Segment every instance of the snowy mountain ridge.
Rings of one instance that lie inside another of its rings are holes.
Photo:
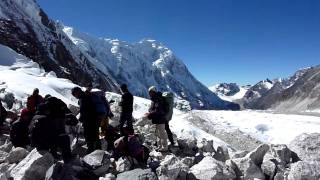
[[[209,90],[197,80],[192,75],[182,61],[174,55],[172,51],[161,43],[151,39],[144,39],[135,43],[129,43],[115,39],[97,38],[88,34],[80,32],[71,27],[65,26],[62,25],[64,31],[73,42],[87,56],[93,59],[92,63],[103,71],[108,71],[119,84],[124,83],[128,84],[130,90],[136,95],[143,97],[148,97],[147,88],[154,85],[162,91],[169,91],[174,92],[176,96],[188,100],[192,107],[199,108],[228,109],[234,109],[236,105],[222,100]]]

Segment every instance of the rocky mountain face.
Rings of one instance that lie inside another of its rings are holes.
[[[84,86],[92,82],[105,90],[117,91],[116,82],[105,72],[103,72],[96,68],[90,61],[69,39],[56,25],[56,23],[49,19],[43,10],[38,6],[34,0],[2,0],[0,3],[0,43],[11,48],[17,52],[26,56],[36,62],[47,71],[53,71],[60,77],[64,77]]]
[[[136,95],[143,97],[148,97],[147,89],[151,86],[155,86],[161,91],[169,91],[174,92],[176,96],[189,101],[192,107],[196,108],[223,109],[238,109],[237,105],[220,99],[206,87],[193,77],[181,60],[175,56],[171,50],[162,44],[154,40],[146,39],[136,43],[129,43],[115,39],[111,39],[97,38],[87,34],[78,31],[70,27],[64,27],[63,30],[69,37],[79,48],[85,54],[95,60],[95,64],[103,71],[108,71],[120,83],[124,83],[128,84],[130,90]]]
[[[240,91],[240,87],[235,83],[221,83],[219,84],[218,84],[214,86],[209,88],[209,89],[217,94],[221,94],[227,96],[232,96],[239,92]]]
[[[147,97],[147,88],[152,85],[158,86],[159,90],[174,92],[178,98],[186,99],[193,108],[212,109],[239,109],[239,105],[222,100],[209,90],[197,80],[192,75],[187,69],[185,65],[168,48],[153,40],[144,40],[140,42],[131,44],[116,40],[94,38],[83,33],[74,33],[75,31],[51,20],[37,4],[34,0],[2,0],[0,3],[0,43],[7,46],[33,60],[47,71],[54,71],[58,77],[67,78],[80,85],[85,86],[92,82],[94,87],[110,91],[117,92],[119,84],[123,83],[127,83],[131,91],[137,96]]]
[[[261,82],[254,86],[256,90],[261,90],[257,94],[256,91],[248,91],[243,101],[246,108],[257,109],[272,109],[284,112],[285,111],[295,112],[316,111],[320,108],[319,98],[320,86],[320,66],[315,66],[317,67],[313,67],[299,70],[292,76],[288,78],[269,81],[269,86],[264,86],[265,88],[261,88],[262,82]]]

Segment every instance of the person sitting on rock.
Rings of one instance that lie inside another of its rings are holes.
[[[69,136],[65,133],[66,118],[66,114],[70,114],[68,113],[72,112],[68,109],[66,104],[61,100],[55,97],[49,96],[51,95],[46,95],[45,100],[44,98],[44,103],[40,104],[37,111],[35,116],[34,116],[30,125],[30,132],[31,142],[32,146],[36,147],[38,151],[45,150],[51,152],[54,157],[57,157],[57,148],[61,148],[62,156],[65,163],[72,159]]]
[[[40,95],[39,94],[39,89],[37,88],[35,88],[32,94],[32,95],[27,98],[27,106],[33,114],[34,113],[36,112],[36,108],[37,108],[39,104],[43,103],[44,101],[43,97]]]
[[[155,86],[153,86],[149,88],[149,94],[152,102],[148,113],[145,114],[145,117],[152,120],[152,123],[156,125],[156,130],[157,142],[158,150],[164,152],[168,151],[168,144],[167,140],[168,138],[167,134],[165,130],[165,126],[166,122],[165,113],[164,101],[161,92],[158,92]]]
[[[125,156],[129,158],[133,158],[141,165],[146,165],[149,155],[149,150],[147,147],[143,146],[137,135],[127,135],[121,137],[114,142],[114,149],[112,157],[116,159],[116,160],[120,158],[121,157]]]

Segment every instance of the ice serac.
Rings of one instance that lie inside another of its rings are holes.
[[[106,70],[109,71],[119,84],[124,83],[128,84],[129,88],[136,96],[148,97],[147,90],[149,86],[157,86],[162,91],[170,91],[175,93],[177,97],[178,97],[188,100],[193,108],[202,109],[239,109],[239,105],[222,100],[196,79],[188,70],[184,63],[178,58],[174,54],[171,50],[161,43],[150,39],[144,39],[136,43],[129,43],[115,39],[111,39],[97,38],[88,34],[80,32],[71,27],[64,26],[63,30],[73,42],[76,45],[80,48],[82,53],[91,57],[98,68],[102,71]]]
[[[34,0],[0,0],[0,43],[9,47],[21,54],[31,59],[36,62],[47,71],[54,71],[57,75],[57,76],[69,79],[81,85],[86,85],[91,82],[98,85],[101,89],[108,90],[117,91],[116,83],[111,76],[108,75],[107,72],[103,72],[98,69],[92,64],[90,59],[83,54],[72,42],[65,34],[65,33],[58,28],[56,23],[50,19]]]

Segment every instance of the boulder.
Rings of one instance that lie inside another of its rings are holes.
[[[35,149],[34,149],[16,166],[12,169],[10,175],[15,179],[33,180],[44,179],[47,171],[53,164],[54,163],[54,159],[52,155],[50,153],[46,152],[39,152]]]
[[[7,170],[10,168],[10,164],[8,163],[1,163],[0,166],[0,173],[4,173],[8,171]]]
[[[320,133],[315,133],[307,134],[305,133],[298,136],[291,142],[290,143],[288,147],[292,150],[291,151],[295,152],[301,160],[306,161],[320,161]]]
[[[118,180],[156,180],[158,179],[155,173],[154,173],[149,169],[136,169],[129,171],[118,174],[117,179]]]
[[[172,155],[167,155],[164,160],[160,163],[160,168],[159,166],[156,170],[157,175],[160,180],[171,179],[173,180],[178,178],[179,174],[182,176],[186,176],[188,171],[189,171],[189,167],[181,162],[176,156]]]
[[[230,156],[231,159],[242,158],[246,156],[249,152],[250,151],[236,151],[238,152],[230,153],[230,154],[231,158]]]
[[[269,177],[269,179],[273,179],[275,175],[277,170],[277,165],[276,167],[277,161],[274,156],[273,156],[269,153],[267,153],[264,157],[262,165],[261,164],[261,169],[263,173]]]
[[[190,173],[188,176],[188,178],[192,179],[196,178],[197,179],[215,179],[224,180],[235,179],[236,177],[236,175],[234,171],[230,168],[226,166],[223,162],[215,160],[214,158],[210,157],[204,157],[202,161],[195,165],[190,168]]]
[[[312,162],[308,162],[300,161],[299,162],[292,164],[291,169],[288,176],[288,180],[319,180],[320,178],[320,162],[315,162],[317,161]]]
[[[189,168],[193,166],[194,164],[194,158],[192,157],[184,157],[186,158],[182,158],[181,161],[181,162],[189,167]]]
[[[19,162],[27,156],[29,152],[25,149],[20,147],[16,147],[18,148],[15,148],[11,151],[6,159],[6,161],[10,164],[17,163]]]
[[[4,144],[0,146],[0,151],[3,151],[8,153],[12,150],[13,146],[11,142],[7,139],[5,143]]]
[[[72,180],[76,179],[76,175],[72,168],[72,166],[68,165],[66,165],[62,164],[64,163],[58,162],[57,163],[53,165],[48,169],[46,173],[45,180]]]
[[[187,156],[193,156],[197,153],[198,149],[197,144],[197,140],[195,138],[192,138],[188,139],[179,139],[177,140],[178,144],[178,145],[182,151],[183,154]]]
[[[271,145],[271,149],[270,149],[273,156],[277,158],[279,164],[283,166],[284,167],[291,162],[291,151],[286,145],[282,144],[283,145]]]
[[[212,153],[216,151],[215,150],[213,146],[213,141],[211,140],[209,141],[204,138],[202,140],[197,142],[197,147],[200,151],[204,152],[208,152]]]
[[[2,163],[6,160],[9,155],[7,152],[3,151],[0,150],[0,163]]]
[[[127,158],[129,157],[122,157],[117,160],[119,161],[116,161],[116,169],[118,173],[123,173],[121,172],[129,171],[131,169],[132,165],[131,161]]]
[[[99,180],[116,180],[116,176],[110,173],[108,175],[107,173],[104,177],[100,177]]]
[[[265,178],[264,174],[263,173],[259,167],[248,157],[243,157],[245,158],[241,158],[229,160],[227,161],[227,165],[228,165],[234,170],[237,175],[237,177],[240,177],[244,179],[249,180],[257,179],[264,180]]]
[[[214,158],[217,160],[224,162],[229,159],[230,159],[229,152],[228,154],[228,149],[226,147],[218,146],[217,149],[214,154],[213,157]]]
[[[269,151],[270,147],[270,146],[266,144],[262,144],[259,146],[254,150],[248,153],[245,157],[251,159],[252,163],[253,161],[255,165],[260,166],[262,164],[264,157],[265,154]]]
[[[91,153],[87,155],[83,158],[84,162],[93,167],[94,169],[94,167],[98,167],[103,165],[103,161],[107,158],[111,156],[108,154],[106,154],[106,152],[102,150],[96,150]]]

